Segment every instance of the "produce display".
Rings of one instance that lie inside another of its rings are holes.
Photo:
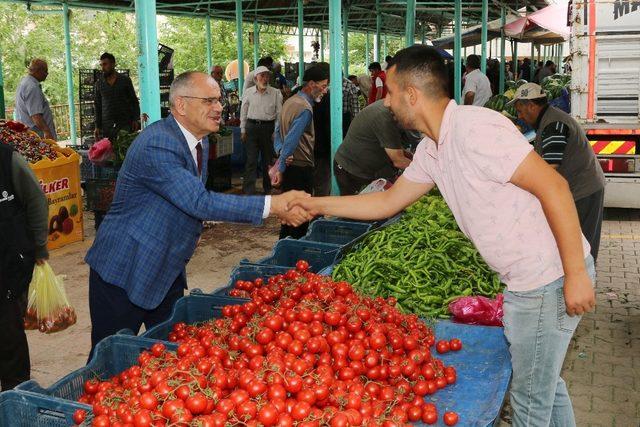
[[[44,158],[48,158],[54,161],[58,156],[58,152],[54,150],[53,146],[41,140],[38,135],[31,131],[22,123],[13,121],[8,121],[4,122],[0,122],[0,142],[11,145],[17,151],[30,163],[36,163]]]
[[[230,305],[222,307],[222,317],[194,325],[174,324],[169,340],[179,344],[176,351],[169,351],[161,341],[139,355],[138,364],[109,379],[89,379],[84,384],[84,393],[78,401],[92,405],[93,426],[131,425],[136,426],[295,426],[405,426],[411,423],[434,424],[441,420],[447,425],[456,425],[460,416],[449,408],[438,408],[424,398],[457,381],[455,368],[444,364],[431,353],[463,350],[463,344],[458,338],[436,341],[432,330],[415,315],[400,313],[394,298],[370,298],[356,294],[348,283],[308,272],[308,263],[300,260],[287,274],[237,284],[248,290],[251,300],[241,305]],[[79,424],[86,422],[86,413],[78,411],[75,420]]]
[[[117,163],[122,163],[130,146],[138,135],[139,132],[128,132],[124,130],[120,130],[112,144],[112,146],[115,158],[114,161]]]
[[[369,296],[394,297],[403,311],[430,318],[449,318],[448,304],[459,297],[477,295],[494,298],[503,287],[496,273],[489,268],[473,245],[459,229],[451,212],[441,196],[431,195],[424,197],[409,207],[399,221],[369,235],[341,260],[333,270],[333,280],[350,282],[358,293]]]

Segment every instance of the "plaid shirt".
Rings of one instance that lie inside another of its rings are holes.
[[[347,79],[343,79],[342,89],[343,91],[343,112],[350,112],[352,120],[360,111],[359,96],[359,91],[357,87],[352,82]]]

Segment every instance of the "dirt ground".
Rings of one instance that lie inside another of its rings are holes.
[[[66,275],[65,284],[69,299],[77,313],[77,323],[68,329],[51,335],[46,335],[36,331],[27,331],[32,367],[32,378],[36,380],[43,386],[48,386],[68,373],[86,364],[90,346],[90,323],[88,301],[88,285],[89,269],[83,258],[93,242],[95,235],[92,212],[87,212],[84,219],[85,229],[85,240],[51,252],[49,261],[56,274]],[[279,223],[274,219],[269,219],[263,226],[257,227],[247,225],[218,223],[207,226],[197,249],[187,268],[188,283],[189,289],[199,288],[206,292],[210,292],[227,284],[231,271],[244,257],[254,261],[269,254],[278,237]]]

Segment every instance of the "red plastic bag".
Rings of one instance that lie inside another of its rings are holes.
[[[502,322],[503,312],[503,294],[497,294],[496,299],[492,299],[481,296],[469,296],[459,298],[449,304],[449,309],[453,316],[455,321],[460,323],[493,326],[503,326]]]
[[[95,164],[98,165],[104,164],[106,162],[114,159],[114,154],[113,150],[112,145],[109,139],[103,138],[92,145],[89,151],[88,156],[90,161]]]

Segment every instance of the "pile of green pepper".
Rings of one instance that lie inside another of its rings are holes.
[[[459,229],[451,212],[442,197],[429,195],[424,197],[408,208],[399,221],[371,234],[347,253],[333,271],[333,280],[346,280],[362,293],[367,295],[397,298],[399,306],[404,310],[425,317],[449,317],[448,304],[460,296],[478,295],[493,297],[502,291],[503,287],[496,273],[489,268],[473,245]]]

